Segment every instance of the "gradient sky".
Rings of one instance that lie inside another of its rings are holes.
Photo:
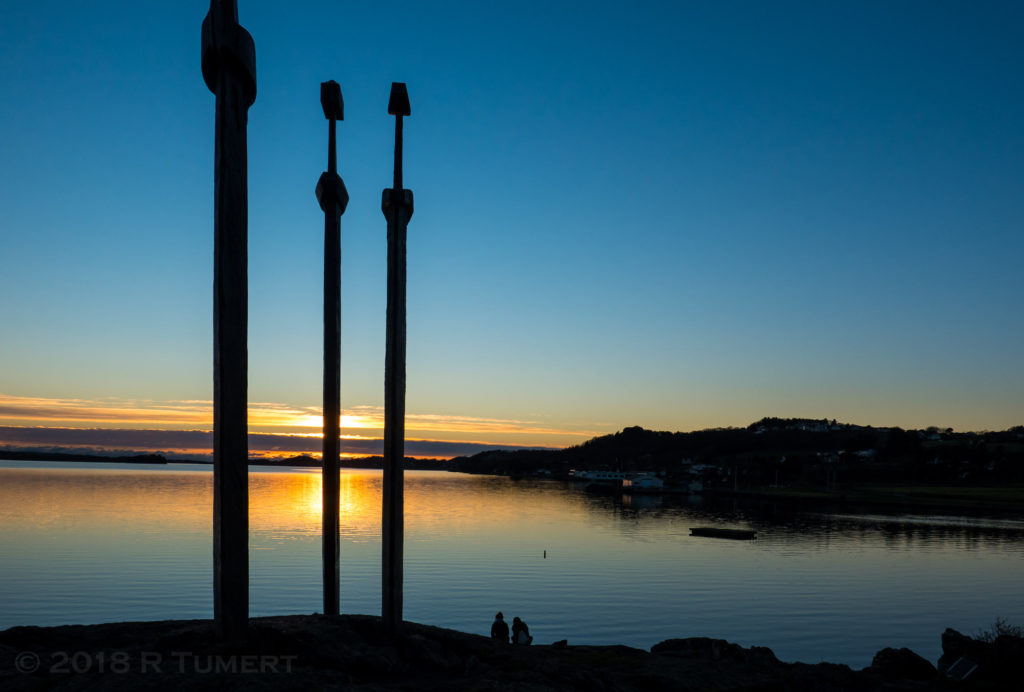
[[[256,43],[258,95],[249,113],[249,391],[255,432],[313,432],[321,398],[322,215],[312,191],[326,163],[327,125],[319,105],[319,82],[335,78],[343,87],[346,120],[339,126],[339,168],[352,198],[342,221],[342,402],[350,434],[376,436],[383,398],[385,229],[379,192],[391,182],[393,119],[385,111],[391,81],[407,81],[413,112],[406,122],[405,183],[417,196],[409,233],[408,405],[411,438],[560,447],[630,425],[676,430],[747,424],[763,416],[829,417],[859,424],[997,429],[1024,423],[1024,271],[1024,3],[913,2],[429,3],[239,2],[239,18]],[[212,387],[212,238],[214,99],[200,76],[200,27],[207,1],[3,3],[0,14],[0,384],[0,445],[28,426],[208,430]]]

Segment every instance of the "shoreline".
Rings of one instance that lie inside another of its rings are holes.
[[[539,691],[573,689],[614,690],[747,690],[751,689],[832,690],[941,689],[1000,689],[946,680],[931,663],[908,650],[882,649],[870,666],[859,671],[838,663],[782,663],[768,647],[745,647],[722,640],[703,638],[669,639],[644,650],[620,645],[574,645],[564,641],[546,645],[520,646],[495,642],[486,637],[407,621],[401,636],[389,639],[378,616],[357,615],[326,616],[316,614],[251,618],[245,641],[217,642],[212,620],[178,620],[47,627],[21,626],[0,631],[0,688],[26,690],[61,688],[115,690],[170,687],[181,689],[356,689],[373,690],[526,689]],[[956,643],[949,629],[942,637],[944,649]]]
[[[962,486],[873,484],[865,483],[832,491],[796,487],[731,489],[711,487],[696,495],[714,500],[737,499],[758,503],[783,503],[795,506],[826,506],[850,508],[867,507],[875,509],[942,511],[949,514],[983,512],[1024,515],[1024,485],[966,485]],[[9,461],[72,464],[78,463],[133,464],[157,467],[179,464],[197,465],[212,469],[212,462],[200,460],[185,460],[157,458],[152,455],[109,457],[82,455],[40,455],[36,458],[18,457],[0,452],[0,462]],[[482,474],[458,469],[442,468],[442,464],[412,462],[405,471],[442,471],[475,475],[490,475],[518,480],[505,474]],[[319,463],[287,463],[250,460],[248,466],[257,468],[298,469],[321,468]],[[355,470],[379,470],[378,457],[368,457],[349,464],[341,463],[340,468]],[[690,494],[667,491],[646,491],[638,494],[653,497],[686,497]],[[559,483],[572,482],[557,478],[532,478]]]

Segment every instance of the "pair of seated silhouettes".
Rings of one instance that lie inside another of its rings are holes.
[[[511,639],[513,644],[529,645],[533,639],[529,632],[528,625],[516,616],[513,621]],[[503,617],[502,613],[498,611],[492,624],[491,631],[491,638],[505,643],[509,642],[509,628]]]

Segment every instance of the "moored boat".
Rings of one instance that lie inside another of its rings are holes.
[[[756,531],[748,529],[733,529],[714,527],[691,527],[691,536],[695,536],[721,538],[740,540],[750,540],[756,538]]]

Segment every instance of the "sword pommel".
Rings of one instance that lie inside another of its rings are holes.
[[[393,82],[391,89],[388,107],[388,114],[402,116],[407,116],[411,114],[410,104],[406,84],[398,82]]]
[[[326,119],[344,120],[344,107],[343,98],[340,86],[335,80],[320,83],[321,85],[320,98],[324,114]]]

